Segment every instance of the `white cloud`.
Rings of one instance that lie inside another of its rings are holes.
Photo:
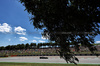
[[[42,36],[41,39],[45,40],[47,39]]]
[[[20,39],[18,40],[22,41],[29,40],[25,37],[19,37]]]
[[[43,37],[42,35],[41,39],[44,40],[48,40],[50,38],[48,37]]]
[[[11,39],[8,39],[8,41],[11,41]]]
[[[26,35],[26,29],[23,28],[19,26],[17,27],[15,27],[14,32],[17,34],[22,35]]]
[[[12,31],[11,25],[10,27],[9,24],[5,23],[1,24],[3,25],[0,24],[0,32],[6,33],[4,32],[8,33]]]
[[[100,41],[96,41],[96,43],[100,43]]]
[[[39,40],[39,42],[44,43],[46,41]]]
[[[41,39],[38,37],[32,37],[36,39]]]
[[[29,42],[33,42],[36,43],[38,41],[35,40],[33,40]]]

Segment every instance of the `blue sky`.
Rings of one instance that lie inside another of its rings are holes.
[[[33,28],[35,27],[31,24],[30,23],[29,19],[30,15],[26,12],[28,11],[24,11],[25,7],[19,2],[16,0],[0,0],[0,46],[13,45],[20,44],[25,43],[23,44],[34,42],[38,43],[43,42],[48,42],[48,40],[44,39],[41,34],[42,30],[38,30]]]
[[[0,0],[0,46],[14,45],[19,44],[25,43],[23,44],[34,42],[39,43],[44,42],[48,42],[48,40],[44,39],[41,34],[42,30],[40,30],[34,29],[34,26],[32,24],[31,25],[29,20],[30,14],[26,13],[28,12],[23,10],[26,8],[19,2],[17,1],[19,0]],[[96,44],[97,43],[100,43],[100,35],[98,35],[95,39]]]

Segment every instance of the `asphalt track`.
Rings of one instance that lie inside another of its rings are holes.
[[[44,56],[49,58],[47,59],[40,59],[40,56],[24,56],[20,57],[10,57],[4,58],[0,58],[0,62],[18,62],[31,63],[65,63],[67,62],[63,59],[62,59],[58,56]],[[99,57],[93,56],[76,56],[79,60],[79,64],[100,64],[100,55]],[[77,63],[78,63],[78,62],[77,61]]]

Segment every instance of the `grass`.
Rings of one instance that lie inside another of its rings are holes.
[[[77,65],[71,64],[62,64],[58,63],[60,64],[52,63],[19,63],[7,62],[0,62],[0,66],[75,66]],[[78,64],[77,66],[100,66],[100,65],[94,64]]]

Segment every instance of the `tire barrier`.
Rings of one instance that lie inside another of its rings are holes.
[[[6,56],[0,56],[1,57],[8,57],[8,55],[4,55]]]
[[[46,54],[48,55],[45,54],[43,55],[16,55],[19,56],[60,56],[56,54],[50,55]],[[75,56],[97,56],[94,54],[75,54]],[[99,55],[100,57],[100,54],[98,54]]]
[[[18,55],[11,55],[11,57],[16,57]]]

